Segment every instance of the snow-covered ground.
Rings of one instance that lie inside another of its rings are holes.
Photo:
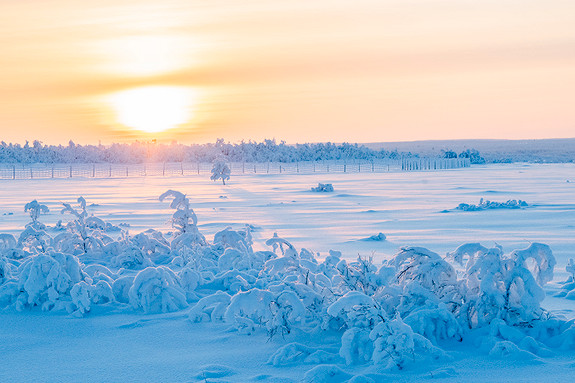
[[[253,224],[254,250],[271,250],[264,242],[276,233],[291,242],[297,249],[306,248],[325,258],[331,249],[341,251],[346,260],[372,256],[376,265],[392,257],[402,246],[421,246],[443,255],[466,242],[479,242],[489,248],[499,244],[505,252],[528,247],[532,241],[550,245],[557,260],[554,281],[546,286],[547,297],[542,305],[554,313],[575,318],[575,301],[549,296],[557,291],[559,282],[567,279],[565,268],[569,258],[575,258],[575,164],[511,164],[477,166],[470,168],[432,172],[287,175],[233,175],[226,186],[213,182],[206,176],[164,178],[21,180],[0,182],[0,233],[19,234],[30,218],[23,210],[24,204],[35,199],[49,207],[51,211],[38,219],[51,227],[59,220],[70,221],[70,215],[60,215],[62,202],[72,203],[81,195],[87,200],[89,213],[115,225],[128,224],[131,235],[151,228],[166,232],[172,231],[169,222],[173,212],[168,203],[159,201],[158,196],[170,188],[186,193],[198,218],[198,229],[211,241],[215,233],[229,226],[237,230]],[[190,381],[300,381],[316,364],[294,363],[280,368],[267,364],[268,358],[282,345],[297,342],[337,353],[342,337],[328,332],[302,334],[299,330],[269,339],[265,331],[243,336],[220,322],[191,323],[185,310],[164,314],[146,314],[117,309],[113,306],[96,306],[83,318],[70,317],[65,311],[42,312],[38,309],[17,312],[10,307],[0,312],[0,381],[143,381],[185,382]],[[418,381],[429,378],[444,381],[518,381],[573,381],[575,349],[556,351],[530,359],[513,355],[501,358],[476,349],[471,344],[446,341],[451,356],[430,364],[416,364],[400,371],[375,371],[365,364],[347,366],[342,360],[333,362],[350,375],[342,375],[340,381],[362,372],[378,382],[390,377],[398,381]],[[460,203],[477,204],[481,198],[499,202],[515,199],[525,201],[529,206],[518,209],[456,210]],[[319,182],[332,184],[335,191],[324,193],[311,191]]]

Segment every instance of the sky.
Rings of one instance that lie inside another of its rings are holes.
[[[202,143],[221,138],[233,142],[271,138],[289,142],[368,142],[476,138],[520,139],[575,137],[575,0],[290,0],[238,1],[206,0],[0,0],[0,140],[7,142],[41,141],[47,144],[124,142],[150,140]]]

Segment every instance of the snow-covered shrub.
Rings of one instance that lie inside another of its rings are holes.
[[[18,239],[17,246],[25,253],[39,254],[47,251],[50,246],[50,236],[42,229],[38,229],[30,225],[26,227],[24,231],[23,230]]]
[[[255,331],[258,327],[262,326],[271,321],[272,317],[271,307],[274,297],[270,291],[258,289],[253,289],[248,291],[239,293],[233,296],[229,305],[224,315],[226,322],[233,324],[241,332],[250,334]]]
[[[211,171],[211,175],[210,179],[214,181],[221,179],[224,186],[225,185],[225,181],[230,179],[231,170],[227,163],[221,159],[217,159],[213,164]]]
[[[179,272],[178,275],[180,281],[180,285],[184,291],[188,294],[196,290],[196,289],[202,281],[202,277],[199,272],[190,268],[191,267],[186,267]]]
[[[548,281],[552,279],[555,260],[550,249],[546,244],[532,243],[528,248],[521,250],[516,250],[507,255],[503,254],[501,247],[496,247],[489,249],[482,249],[477,246],[469,246],[477,250],[474,256],[468,261],[465,276],[465,301],[461,308],[462,320],[470,327],[480,327],[489,323],[496,318],[503,318],[507,323],[514,324],[527,323],[542,317],[543,311],[540,306],[545,294],[541,286]],[[533,272],[529,270],[529,259],[532,264]]]
[[[75,316],[81,317],[87,314],[91,309],[93,304],[105,304],[114,301],[114,295],[111,286],[105,281],[98,281],[95,285],[91,285],[84,281],[81,281],[73,286],[70,293],[72,304],[68,309]]]
[[[91,297],[90,286],[86,282],[82,281],[73,286],[70,292],[72,302],[76,308],[75,314],[81,317],[91,309]]]
[[[24,257],[25,255],[24,251],[20,248],[20,244],[12,234],[0,233],[0,257],[4,256],[4,257],[12,259],[18,259]]]
[[[280,250],[282,255],[286,257],[293,258],[297,258],[297,251],[293,245],[288,241],[278,236],[277,233],[274,233],[273,237],[266,241],[266,245],[272,246],[274,252]]]
[[[129,291],[129,302],[134,309],[142,309],[145,313],[166,312],[175,311],[187,306],[186,297],[184,292],[181,288],[176,274],[168,268],[163,266],[157,267],[149,267],[141,271],[137,274]]]
[[[436,360],[445,358],[446,354],[439,348],[435,346],[425,337],[414,332],[410,326],[403,322],[400,316],[396,315],[393,319],[379,324],[371,331],[370,338],[374,344],[374,348],[372,360],[375,364],[384,365],[388,368],[395,368],[402,369],[419,359],[420,360],[427,359]]]
[[[332,184],[328,184],[318,183],[318,186],[316,187],[312,187],[311,190],[313,192],[333,192],[334,190],[333,186]]]
[[[152,266],[150,259],[144,254],[142,250],[134,246],[130,246],[122,249],[119,254],[111,258],[111,265],[118,268],[134,269],[139,270],[147,267]]]
[[[214,236],[213,243],[223,246],[225,248],[232,248],[237,249],[245,253],[251,251],[251,247],[253,242],[252,239],[250,227],[246,226],[244,230],[238,231],[232,230],[232,228],[228,227],[221,231],[217,232]]]
[[[545,244],[537,243],[531,243],[528,248],[520,250],[515,250],[508,256],[515,261],[515,266],[518,267],[528,268],[528,261],[530,260],[534,261],[533,270],[530,270],[539,285],[542,286],[553,279],[553,273],[556,261],[549,246]]]
[[[414,332],[422,335],[436,344],[438,340],[455,338],[461,340],[463,336],[463,330],[454,314],[448,308],[443,302],[436,305],[429,305],[413,311],[404,318],[404,322],[411,327]]]
[[[351,327],[344,332],[341,339],[341,346],[338,354],[345,360],[347,365],[356,364],[362,364],[368,362],[372,359],[373,349],[373,342],[370,338],[370,329],[354,327]]]
[[[74,208],[71,204],[63,203],[64,208],[61,211],[62,214],[68,213],[76,218],[66,225],[67,231],[55,237],[52,246],[58,251],[69,252],[79,256],[83,254],[100,255],[103,251],[105,244],[113,240],[101,233],[99,226],[106,227],[106,223],[97,218],[88,216],[86,200],[82,197],[77,198],[78,206]],[[101,222],[98,226],[93,222]]]
[[[191,246],[195,243],[202,245],[206,244],[205,238],[199,231],[197,227],[197,217],[190,205],[189,200],[183,193],[173,190],[169,190],[160,195],[159,200],[162,201],[167,198],[173,197],[170,207],[176,210],[172,216],[172,227],[178,230],[176,239],[172,241],[171,248],[174,249],[182,248],[184,246]]]
[[[478,254],[482,254],[487,253],[488,249],[479,243],[467,243],[459,246],[453,251],[446,254],[447,258],[451,259],[455,262],[462,266],[464,265],[464,260],[466,256],[469,261],[473,261],[473,260]]]
[[[84,279],[85,275],[81,269],[81,265],[77,257],[69,254],[57,253],[47,253],[28,258],[20,267],[19,278],[19,288],[21,292],[18,298],[17,305],[18,310],[33,306],[41,306],[43,310],[50,310],[57,304],[59,300],[70,295],[70,291],[71,287]]]
[[[338,273],[332,279],[332,284],[338,287],[342,293],[349,291],[360,291],[366,294],[372,295],[377,290],[386,284],[392,276],[392,272],[390,268],[385,265],[379,268],[374,265],[372,258],[363,258],[360,255],[355,262],[348,262],[345,260],[340,260],[335,267]]]
[[[575,300],[575,262],[573,258],[570,258],[567,264],[565,269],[567,273],[571,274],[566,281],[561,283],[561,290],[555,296],[561,297],[565,297],[566,299]]]
[[[396,278],[397,284],[404,285],[415,282],[432,292],[440,292],[452,286],[456,283],[456,273],[453,267],[436,253],[421,247],[403,247],[387,264],[395,268],[396,272]]]
[[[373,355],[372,359],[375,364],[386,365],[390,367],[394,366],[400,369],[404,368],[409,362],[415,361],[415,348],[414,333],[411,327],[404,323],[398,314],[395,318],[389,321],[379,323],[370,333],[369,337],[373,342]]]
[[[24,210],[25,212],[29,212],[32,221],[27,225],[30,225],[37,229],[46,229],[45,225],[39,222],[38,219],[41,213],[48,213],[49,209],[46,205],[40,204],[37,200],[33,200],[25,205]]]
[[[386,314],[382,310],[380,306],[375,302],[373,298],[359,291],[350,291],[333,303],[327,308],[327,312],[331,317],[339,320],[348,328],[372,328],[377,323],[383,320]]]
[[[207,296],[200,299],[188,313],[188,318],[193,322],[198,322],[205,321],[209,319],[212,321],[223,320],[228,306],[229,306],[231,299],[230,295],[222,291],[217,291],[216,293]]]
[[[365,238],[365,240],[370,241],[385,241],[386,239],[386,235],[380,232],[376,235],[373,235],[369,237]]]
[[[478,211],[492,209],[518,209],[523,208],[528,206],[527,202],[520,200],[509,200],[505,202],[498,202],[486,200],[485,201],[482,197],[477,205],[463,203],[459,204],[456,208],[457,210],[468,211]]]
[[[114,294],[111,285],[107,281],[101,280],[96,283],[96,284],[91,286],[91,294],[92,302],[96,304],[100,304],[107,303],[114,301]]]
[[[133,284],[134,280],[134,276],[125,276],[121,277],[113,281],[112,288],[113,294],[116,301],[122,303],[129,303],[130,299],[129,292]]]
[[[245,292],[240,292],[232,297],[224,315],[226,322],[233,324],[240,332],[250,334],[260,327],[265,327],[271,337],[279,333],[286,334],[290,332],[293,324],[302,320],[305,315],[305,308],[297,296],[292,292],[286,291],[276,295],[269,291],[255,288]]]

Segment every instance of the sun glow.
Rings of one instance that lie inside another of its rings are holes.
[[[127,90],[113,94],[108,100],[115,110],[117,121],[127,127],[149,133],[160,132],[177,127],[190,122],[193,116],[193,110],[197,97],[196,91],[187,87],[165,86],[148,86]]]

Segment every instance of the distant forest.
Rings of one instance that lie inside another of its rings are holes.
[[[137,142],[126,144],[98,145],[79,145],[71,141],[66,145],[45,145],[39,141],[27,142],[24,145],[0,142],[0,163],[133,163],[156,162],[211,162],[219,158],[234,162],[285,162],[331,160],[348,160],[357,159],[368,160],[389,158],[396,159],[403,157],[416,157],[420,155],[409,152],[388,151],[383,149],[370,149],[364,145],[344,143],[340,144],[329,143],[313,143],[289,145],[282,141],[278,143],[274,140],[266,140],[259,142],[226,143],[223,139],[219,139],[214,143],[185,145],[176,143],[167,144],[152,142]],[[481,163],[486,162],[476,150],[467,150],[458,154],[449,150],[442,152],[440,156],[448,158],[466,157],[471,158],[471,163]]]

